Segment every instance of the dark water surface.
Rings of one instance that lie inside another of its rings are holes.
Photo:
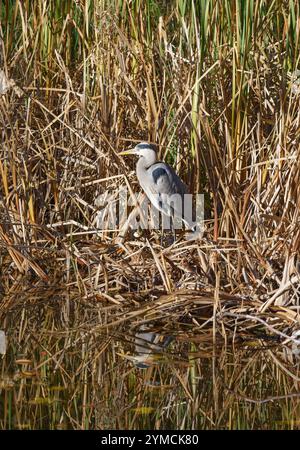
[[[228,342],[218,331],[214,334],[210,326],[196,334],[189,332],[188,326],[177,327],[172,341],[162,354],[146,369],[137,369],[133,363],[135,331],[129,323],[106,327],[110,308],[103,309],[99,304],[72,297],[69,291],[64,294],[51,291],[45,298],[37,289],[23,304],[21,296],[13,305],[3,302],[7,309],[2,311],[1,329],[5,330],[7,341],[6,354],[1,357],[0,402],[0,429],[235,429],[298,429],[300,425],[300,383],[299,362],[289,346],[285,347],[274,339],[237,336],[234,341]]]

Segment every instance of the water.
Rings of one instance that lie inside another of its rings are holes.
[[[213,334],[211,324],[191,334],[191,323],[177,324],[172,341],[147,369],[141,370],[134,365],[131,359],[135,354],[135,341],[134,320],[122,322],[112,327],[105,327],[115,307],[80,297],[77,292],[70,289],[66,292],[46,289],[30,289],[20,301],[10,304],[2,314],[2,328],[7,334],[7,349],[1,360],[1,378],[0,429],[104,429],[108,428],[139,429],[298,429],[300,424],[299,359],[292,351],[292,346],[284,346],[276,337],[237,336],[227,342],[220,333]]]

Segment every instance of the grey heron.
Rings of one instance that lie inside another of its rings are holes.
[[[160,334],[160,333],[148,330],[146,326],[142,325],[136,332],[134,336],[135,351],[135,355],[123,354],[119,355],[130,361],[139,369],[146,369],[161,362],[163,359],[164,353],[167,348],[174,339],[174,337]]]
[[[173,219],[178,218],[190,229],[194,231],[195,227],[184,216],[184,195],[188,193],[188,189],[184,182],[179,177],[171,166],[164,162],[157,162],[157,157],[155,149],[151,144],[144,142],[138,144],[133,148],[119,153],[119,155],[137,155],[139,158],[136,167],[136,172],[139,183],[150,201],[159,211]]]
[[[137,368],[144,369],[149,367],[154,364],[159,354],[163,352],[169,345],[173,340],[173,336],[164,336],[158,333],[154,332],[148,331],[142,326],[140,330],[135,336],[135,348],[136,356],[132,358],[132,360]]]

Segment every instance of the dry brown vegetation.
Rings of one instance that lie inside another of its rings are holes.
[[[0,249],[1,279],[0,328],[7,332],[9,349],[2,362],[1,428],[238,428],[299,427],[299,367],[286,349],[300,343],[293,333],[299,329],[299,218],[300,84],[296,74],[299,67],[300,10],[298,2],[276,1],[131,1],[112,2],[65,1],[7,1],[1,4],[0,43]],[[160,233],[145,231],[138,237],[122,221],[117,229],[97,229],[103,198],[110,206],[123,186],[138,192],[133,163],[118,156],[119,151],[143,140],[158,143],[161,157],[172,164],[193,192],[205,193],[205,238],[192,243],[181,236],[173,245],[161,244]],[[140,373],[125,356],[133,353],[133,337],[142,325],[176,338],[164,356],[165,363]]]

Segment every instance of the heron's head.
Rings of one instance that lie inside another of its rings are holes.
[[[155,148],[152,144],[144,142],[137,144],[134,148],[124,151],[120,152],[119,155],[136,155],[140,157],[144,157],[147,159],[154,153],[156,157],[156,152]]]

